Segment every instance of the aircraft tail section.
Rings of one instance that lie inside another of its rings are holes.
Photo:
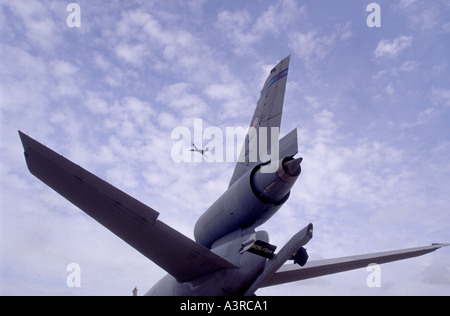
[[[277,148],[271,148],[271,139],[279,136],[280,129],[284,100],[286,86],[290,60],[290,56],[288,56],[272,69],[261,91],[261,95],[252,118],[249,129],[242,147],[241,152],[229,185],[230,186],[249,170],[260,164],[268,162],[266,155],[259,154],[263,147],[268,155],[273,155],[272,150],[277,150]]]

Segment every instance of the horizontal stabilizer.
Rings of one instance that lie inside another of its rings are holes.
[[[274,274],[263,283],[262,282],[261,287],[267,287],[307,279],[332,274],[351,270],[366,267],[371,263],[381,264],[405,259],[420,256],[434,251],[442,247],[449,246],[450,244],[433,244],[429,246],[413,248],[360,255],[338,258],[313,261],[309,261],[303,268],[295,264],[288,264],[283,266]]]
[[[19,131],[25,152],[26,163],[31,173],[57,192],[89,215],[181,282],[189,281],[225,268],[238,268],[231,263],[175,230],[157,219],[159,213],[137,200],[60,155]]]
[[[283,158],[295,156],[298,152],[298,145],[297,128],[293,130],[288,134],[283,137],[279,142],[279,157]]]

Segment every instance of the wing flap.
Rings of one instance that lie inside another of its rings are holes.
[[[450,244],[433,244],[430,246],[420,247],[398,250],[352,256],[333,259],[329,259],[313,261],[309,261],[303,268],[295,264],[284,265],[264,283],[260,287],[267,287],[317,277],[342,272],[365,267],[372,263],[381,264],[405,259],[420,256],[434,251]]]
[[[188,281],[217,271],[226,268],[235,268],[237,267],[157,219],[160,213],[137,200],[48,148],[19,131],[25,152],[26,161],[30,172],[58,193],[74,204],[152,261],[165,270],[181,282]]]

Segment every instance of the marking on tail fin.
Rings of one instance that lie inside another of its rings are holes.
[[[288,73],[289,67],[281,72],[271,80],[263,90],[262,89],[261,96],[276,82],[282,78],[288,75]]]

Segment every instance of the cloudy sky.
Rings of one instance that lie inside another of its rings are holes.
[[[286,56],[291,56],[281,135],[298,127],[300,156],[304,158],[302,174],[285,206],[262,228],[270,233],[271,242],[281,247],[294,233],[313,221],[316,234],[307,247],[312,260],[426,245],[436,242],[450,242],[450,75],[450,4],[443,0],[419,0],[379,1],[381,28],[367,26],[369,0],[194,1],[76,1],[81,10],[80,27],[68,27],[68,1],[1,1],[0,22],[0,209],[0,295],[129,295],[136,285],[143,295],[165,272],[32,176],[27,170],[18,133],[19,129],[162,213],[159,219],[190,237],[197,218],[226,190],[235,163],[175,162],[170,152],[178,140],[171,137],[173,129],[184,126],[194,133],[194,120],[202,121],[202,128],[248,127],[261,89],[270,69]],[[369,288],[365,282],[370,273],[364,269],[257,291],[258,295],[450,295],[450,252],[447,247],[426,256],[381,266],[381,288]],[[81,288],[69,288],[66,283],[68,264],[77,263],[81,270]]]

